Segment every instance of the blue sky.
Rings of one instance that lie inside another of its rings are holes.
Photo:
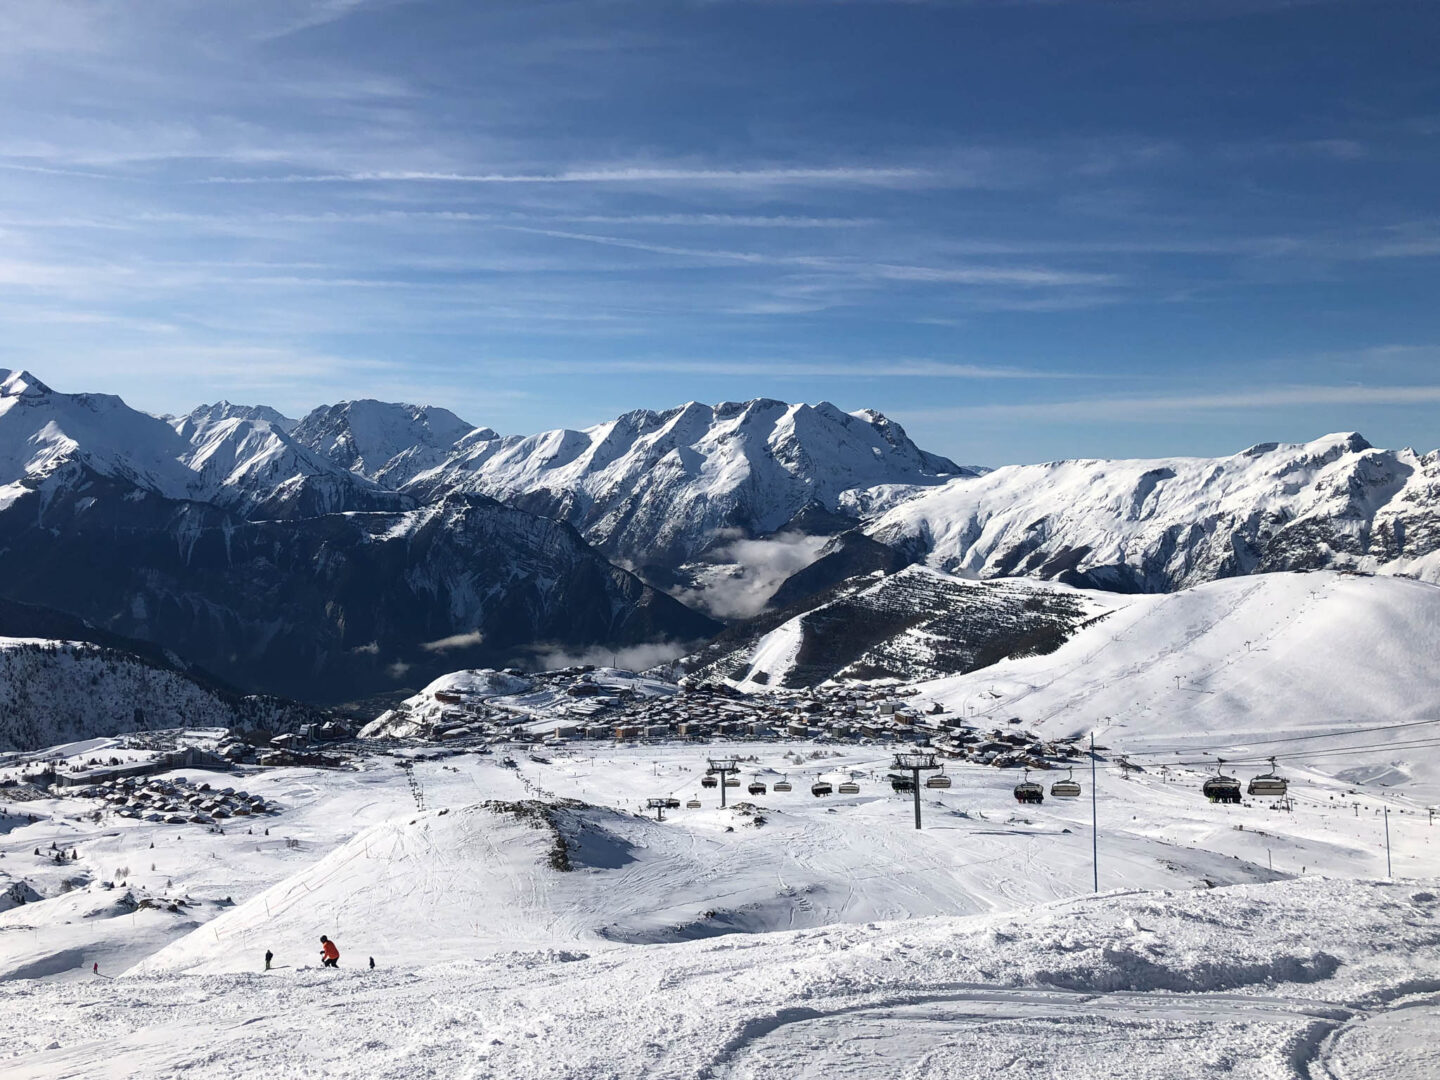
[[[1379,445],[1440,446],[1440,4],[1211,0],[964,2],[253,0],[0,0],[0,366],[27,367],[62,390],[109,390],[150,411],[181,411],[202,400],[266,401],[293,413],[346,396],[434,402],[508,433],[590,424],[631,408],[764,396],[877,408],[899,419],[925,447],[988,465],[1059,457],[1230,452],[1255,442],[1358,429]]]

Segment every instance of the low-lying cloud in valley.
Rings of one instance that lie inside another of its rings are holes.
[[[749,618],[764,610],[774,593],[787,578],[815,561],[829,538],[787,531],[765,539],[739,538],[713,551],[707,558],[716,565],[697,587],[679,592],[677,598],[718,618],[727,619]]]

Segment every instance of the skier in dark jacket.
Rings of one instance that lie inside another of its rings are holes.
[[[273,957],[273,952],[267,949],[265,956],[265,970],[270,970],[271,968]]]

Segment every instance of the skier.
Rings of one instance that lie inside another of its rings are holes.
[[[265,956],[265,970],[270,970],[271,968],[273,957],[273,952],[267,949]]]
[[[322,966],[333,967],[338,967],[339,951],[337,946],[327,936],[322,935],[320,939],[322,946],[321,957],[322,955]]]
[[[369,967],[372,971],[375,967],[375,962],[373,956],[369,958]]]
[[[92,972],[97,975],[99,974],[98,969],[98,962],[92,963]]]

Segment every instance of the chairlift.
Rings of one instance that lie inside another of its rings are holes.
[[[840,783],[837,788],[838,794],[845,795],[859,795],[860,789],[858,783],[853,780],[847,780]]]
[[[949,789],[952,785],[951,778],[942,771],[928,777],[925,782],[925,786],[929,789]]]
[[[1238,779],[1225,775],[1218,770],[1223,768],[1224,759],[1217,759],[1217,774],[1207,779],[1202,786],[1202,792],[1210,802],[1218,804],[1239,804],[1241,800],[1241,785]]]
[[[896,792],[914,792],[914,781],[912,777],[894,773],[890,773],[889,778],[892,788]]]
[[[1044,789],[1042,785],[1028,779],[1028,768],[1021,783],[1016,785],[1013,790],[1014,796],[1019,803],[1037,805],[1043,804],[1044,798]]]
[[[764,795],[767,791],[767,785],[759,780],[757,776],[748,786],[747,790],[750,795]]]
[[[1081,785],[1073,779],[1073,769],[1069,769],[1065,779],[1054,782],[1049,789],[1052,797],[1065,799],[1078,798],[1081,793]]]
[[[786,777],[774,784],[774,791],[779,793],[792,791],[792,786]]]
[[[729,788],[735,788],[740,786],[740,780],[736,777],[727,775],[724,780],[724,787]]]
[[[1270,772],[1256,776],[1250,780],[1247,789],[1247,793],[1252,796],[1271,797],[1284,797],[1288,791],[1288,781],[1277,773],[1275,758],[1270,757]]]
[[[822,780],[818,780],[811,786],[812,795],[816,797],[828,796],[832,794],[833,790],[831,784]]]
[[[691,798],[686,804],[687,808],[692,809],[700,809],[702,804],[698,798]]]
[[[717,777],[711,774],[707,774],[701,778],[701,786],[708,789],[713,789],[719,786],[719,781]]]

